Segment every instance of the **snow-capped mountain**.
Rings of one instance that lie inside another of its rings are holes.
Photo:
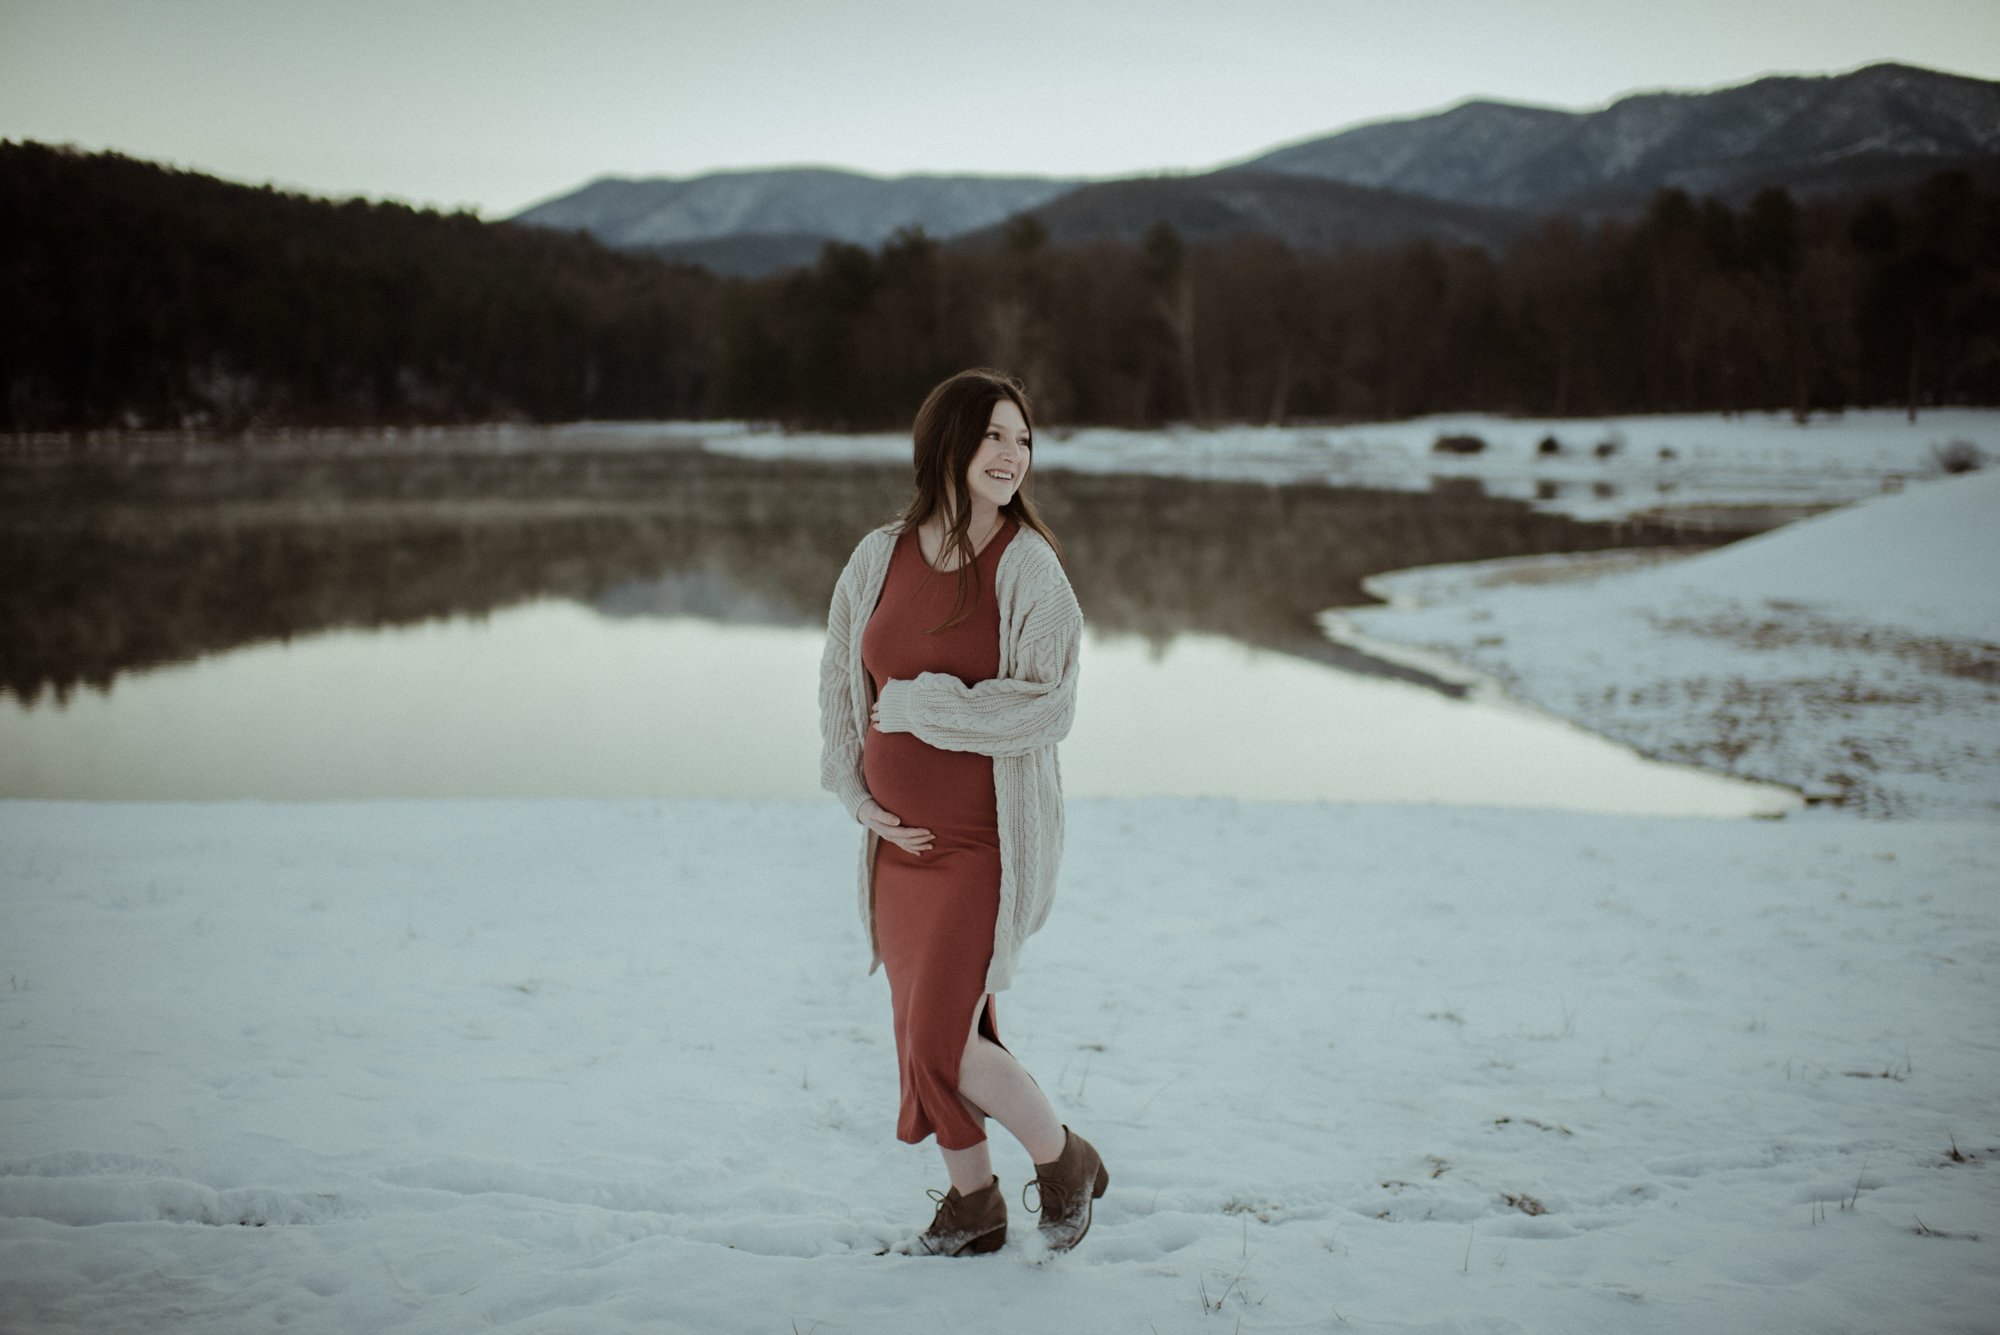
[[[914,175],[888,178],[823,167],[722,172],[685,179],[602,179],[518,214],[513,221],[585,231],[610,245],[681,257],[725,272],[760,273],[811,261],[826,239],[877,247],[901,228],[921,228],[932,237],[985,240],[1012,216],[1032,212],[1057,241],[1140,235],[1156,221],[1170,222],[1192,240],[1264,232],[1306,249],[1416,239],[1494,245],[1539,214],[1561,210],[1596,216],[1633,211],[1665,185],[1737,200],[1769,184],[1806,194],[1900,189],[1941,168],[1961,167],[2000,182],[2000,82],[1884,62],[1838,75],[1775,75],[1711,92],[1639,92],[1592,112],[1473,99],[1438,113],[1359,126],[1188,176],[1115,179]]]
[[[779,168],[715,173],[686,179],[601,178],[574,192],[532,207],[512,220],[550,227],[585,230],[610,246],[648,248],[742,236],[807,235],[875,246],[903,227],[921,227],[932,236],[947,236],[980,228],[1047,201],[1079,184],[1077,179],[927,175],[884,177],[828,168]]]
[[[2000,155],[2000,83],[1884,62],[1837,76],[1769,76],[1741,86],[1703,93],[1636,93],[1596,112],[1574,112],[1474,99],[1438,114],[1367,125],[1261,154],[1237,165],[1412,192],[1441,199],[1543,212],[1567,208],[1616,210],[1671,185],[1699,194],[1740,195],[1773,183],[1813,192],[1879,184],[1887,165],[1916,176],[1947,166],[1993,164]]]

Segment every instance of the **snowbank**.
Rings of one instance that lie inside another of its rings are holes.
[[[1925,482],[1692,557],[1657,552],[1545,557],[1416,569],[1374,577],[1365,585],[1390,607],[1339,610],[1323,619],[1333,636],[1369,646],[1417,645],[1488,674],[1513,694],[1660,757],[1802,787],[1870,814],[2000,816],[2000,527],[2000,472]]]
[[[1972,409],[1926,411],[1913,423],[1900,411],[1867,410],[1795,423],[1788,414],[1647,415],[1590,419],[1537,419],[1455,414],[1346,426],[1051,430],[1037,446],[1037,465],[1043,469],[1158,474],[1199,478],[1412,490],[1429,490],[1440,478],[1478,482],[1488,494],[1530,501],[1538,508],[1588,519],[1609,519],[1662,509],[1683,512],[1742,507],[1798,513],[1875,495],[1906,480],[1935,476],[1954,447],[2000,464],[2000,411]],[[907,432],[849,435],[746,430],[731,424],[705,437],[705,449],[756,458],[840,459],[907,463],[911,447]],[[1438,441],[1449,436],[1476,436],[1482,447],[1473,453],[1439,452]]]
[[[1681,820],[1470,808],[1277,805],[1159,799],[1073,802],[1061,893],[996,1017],[1062,1113],[1105,1151],[1113,1184],[1078,1252],[1041,1259],[1018,1193],[1031,1168],[1012,1141],[995,1140],[1015,1231],[995,1257],[955,1262],[875,1254],[930,1219],[924,1188],[945,1185],[935,1148],[895,1142],[896,1075],[884,977],[869,978],[850,885],[857,830],[832,803],[559,801],[148,804],[0,803],[0,1275],[0,1329],[109,1332],[438,1331],[736,1332],[1458,1330],[1561,1332],[1975,1331],[2000,1309],[2000,1072],[1991,1058],[2000,826],[1859,822],[1816,811],[1776,821]]]
[[[1714,597],[1781,608],[1788,602],[1816,615],[2000,645],[2000,471],[1914,484],[1897,494],[1866,499],[1848,508],[1752,537],[1702,555],[1624,578],[1619,585],[1627,599]]]

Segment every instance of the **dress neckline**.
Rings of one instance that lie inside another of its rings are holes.
[[[975,552],[974,557],[975,564],[1012,528],[1017,528],[1020,524],[1011,516],[1002,515],[1002,521]],[[948,570],[937,568],[924,556],[921,541],[921,535],[917,527],[913,526],[906,530],[914,544],[918,560],[929,574],[956,574],[961,567],[955,566]]]

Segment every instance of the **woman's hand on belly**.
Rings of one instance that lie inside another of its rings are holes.
[[[907,852],[919,855],[931,847],[933,840],[932,831],[918,827],[906,827],[901,825],[898,818],[885,810],[871,797],[861,805],[858,813],[863,823],[881,837],[890,841]]]

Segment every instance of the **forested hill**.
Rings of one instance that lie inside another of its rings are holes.
[[[109,425],[432,422],[699,414],[705,403],[703,339],[716,283],[703,272],[613,251],[577,235],[357,199],[340,202],[235,184],[110,153],[90,154],[34,143],[0,142],[0,309],[6,310],[4,427],[14,430]]]
[[[904,428],[929,385],[964,365],[996,364],[1024,376],[1048,421],[1121,424],[1383,418],[1460,409],[1554,415],[2000,403],[2000,198],[1962,171],[1939,172],[1907,193],[1805,201],[1770,187],[1740,205],[1661,189],[1639,217],[1584,226],[1558,215],[1517,233],[1501,252],[1429,242],[1311,254],[1257,233],[1193,245],[1163,222],[1139,238],[1058,242],[1030,215],[974,240],[945,243],[904,231],[877,249],[829,242],[812,266],[751,280],[608,249],[580,235],[359,200],[340,202],[239,185],[120,156],[0,141],[0,431],[642,418],[741,417],[834,428]]]

